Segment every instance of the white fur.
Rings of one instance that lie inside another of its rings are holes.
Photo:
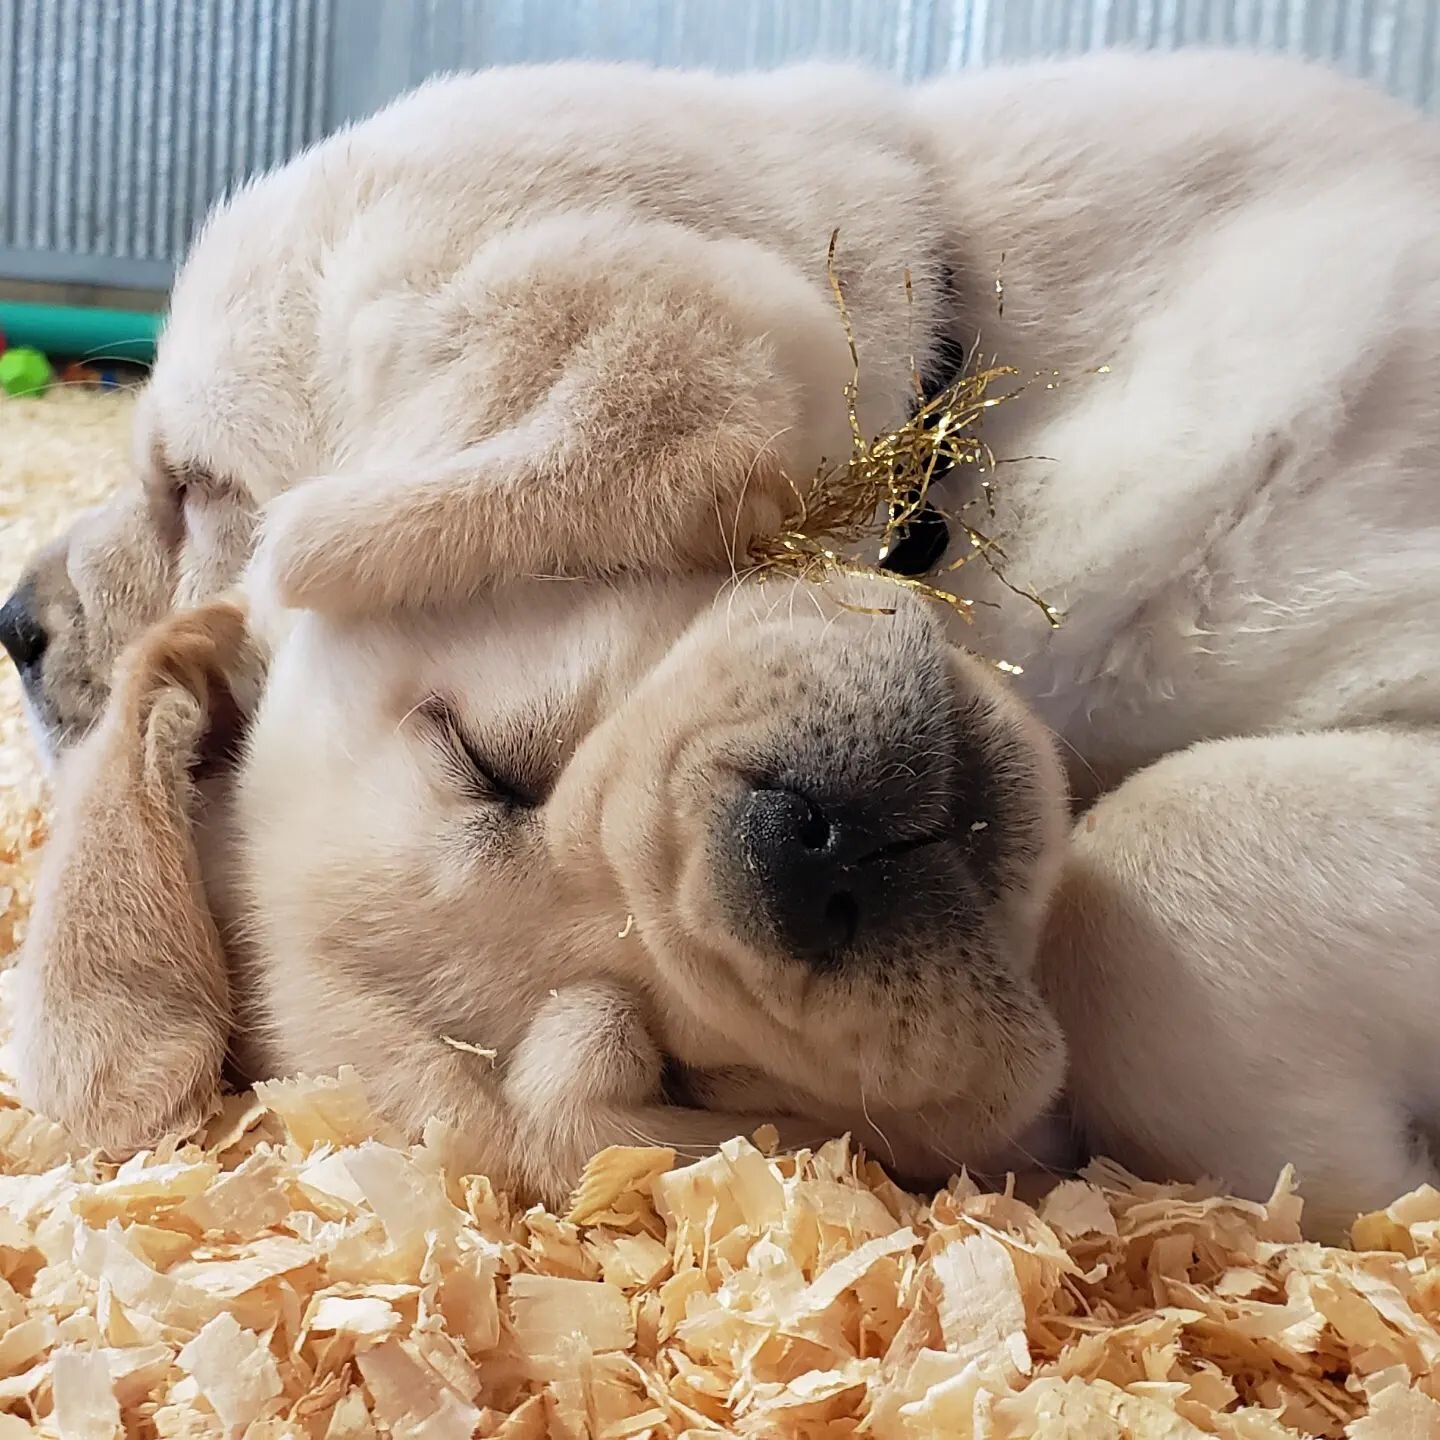
[[[1265,1195],[1286,1160],[1297,1167],[1313,1233],[1338,1238],[1353,1218],[1435,1178],[1440,1103],[1435,1000],[1440,903],[1440,740],[1430,733],[1371,730],[1233,740],[1202,745],[1153,765],[1099,803],[1078,828],[1045,950],[1046,986],[1071,1040],[1071,1082],[1080,1118],[1096,1147],[1148,1174],[1220,1174],[1243,1193]]]
[[[1440,424],[1432,373],[1440,343],[1440,271],[1433,242],[1440,216],[1440,138],[1432,123],[1366,89],[1293,63],[1203,54],[1162,61],[1115,57],[988,75],[922,92],[920,107],[939,133],[953,133],[947,202],[969,231],[976,267],[1004,277],[1004,316],[985,303],[977,320],[985,349],[1028,373],[1058,370],[1061,389],[1036,388],[994,413],[988,434],[999,456],[1051,456],[1006,467],[999,476],[1009,572],[1069,615],[1053,636],[1023,604],[979,611],[978,647],[1024,665],[1021,690],[1109,784],[1182,745],[1224,734],[1440,718],[1436,631],[1425,621],[1440,601],[1435,473]]]

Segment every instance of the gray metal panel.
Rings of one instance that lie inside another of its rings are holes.
[[[197,224],[214,200],[246,175],[276,164],[324,132],[331,0],[0,0],[0,274],[17,279],[163,287]]]
[[[1440,7],[1436,0],[977,0],[413,0],[347,0],[341,13],[331,85],[333,121],[362,115],[427,75],[449,69],[573,58],[640,59],[668,65],[704,65],[726,70],[770,66],[800,57],[859,58],[910,79],[1011,59],[1074,53],[1109,45],[1132,44],[1153,49],[1210,44],[1276,49],[1330,61],[1429,108],[1436,102]]]
[[[208,206],[245,176],[277,163],[344,120],[366,114],[437,70],[584,57],[738,69],[769,66],[805,56],[860,59],[910,79],[1016,58],[1072,53],[1118,43],[1163,48],[1199,43],[1255,46],[1324,58],[1433,110],[1440,101],[1440,0],[0,0],[0,277],[118,285],[161,286]]]

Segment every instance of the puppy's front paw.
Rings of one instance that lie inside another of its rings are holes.
[[[124,675],[133,685],[178,685],[203,699],[211,682],[227,676],[246,659],[249,647],[245,606],[236,600],[219,600],[182,612],[152,628],[135,645],[123,664]]]
[[[139,758],[149,779],[164,791],[184,793],[187,776],[209,755],[228,753],[237,742],[243,715],[254,707],[264,670],[264,657],[250,636],[244,607],[222,600],[178,615],[149,630],[122,656],[110,705],[104,716],[88,770],[123,768],[132,757]],[[76,784],[95,783],[89,775]]]

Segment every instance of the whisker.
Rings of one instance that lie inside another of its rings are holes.
[[[867,1124],[884,1144],[889,1154],[891,1167],[895,1168],[897,1164],[897,1156],[893,1145],[885,1131],[875,1122],[869,1111],[865,1086],[862,1080],[860,1087],[861,1110]]]

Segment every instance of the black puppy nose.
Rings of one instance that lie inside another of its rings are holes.
[[[753,898],[778,938],[796,955],[817,960],[831,958],[886,922],[888,906],[885,867],[863,864],[866,854],[876,847],[864,828],[826,811],[803,795],[788,789],[755,788],[739,800],[733,821],[744,873],[753,888]]]
[[[0,641],[18,669],[24,671],[34,668],[42,658],[48,643],[48,635],[32,608],[32,598],[23,587],[13,593],[0,609]]]

